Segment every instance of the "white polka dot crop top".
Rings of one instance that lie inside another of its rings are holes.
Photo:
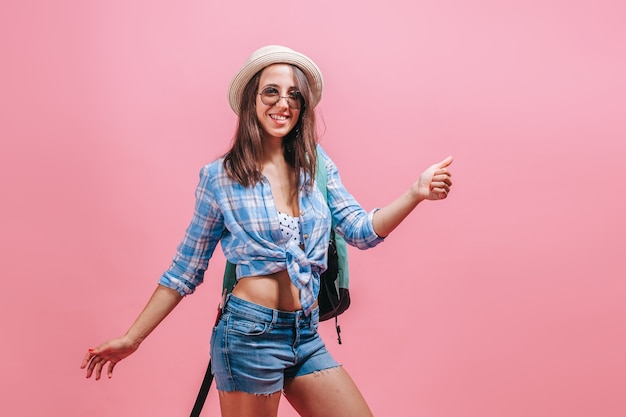
[[[299,245],[302,245],[304,242],[303,238],[301,225],[299,217],[294,217],[288,214],[278,211],[279,220],[282,234],[286,241],[293,240]]]

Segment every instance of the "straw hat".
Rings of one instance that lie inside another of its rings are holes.
[[[253,52],[240,70],[230,83],[228,95],[230,105],[234,112],[239,116],[241,105],[241,100],[245,86],[257,72],[270,65],[280,63],[292,64],[300,68],[306,75],[309,81],[313,95],[313,102],[309,104],[313,108],[318,104],[321,99],[323,87],[323,78],[320,70],[312,60],[302,54],[283,46],[274,45],[270,45],[261,48]]]

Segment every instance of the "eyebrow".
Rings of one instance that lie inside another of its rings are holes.
[[[264,88],[271,87],[280,88],[277,84],[271,83],[269,84],[267,84],[261,87],[261,89],[266,89]],[[299,91],[299,89],[296,85],[289,87],[288,90],[290,90],[294,89]]]

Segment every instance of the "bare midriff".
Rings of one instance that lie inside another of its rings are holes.
[[[302,309],[299,295],[299,291],[292,282],[286,269],[270,275],[244,277],[239,280],[232,293],[239,298],[273,309],[285,311],[296,311]]]

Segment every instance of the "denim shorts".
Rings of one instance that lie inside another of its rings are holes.
[[[257,394],[269,394],[281,391],[284,385],[285,378],[292,378],[339,366],[327,350],[317,331],[319,323],[319,313],[316,307],[307,318],[302,310],[291,312],[275,310],[242,299],[230,294],[227,299],[222,316],[213,331],[210,344],[212,368],[218,390],[227,392],[236,391]]]

